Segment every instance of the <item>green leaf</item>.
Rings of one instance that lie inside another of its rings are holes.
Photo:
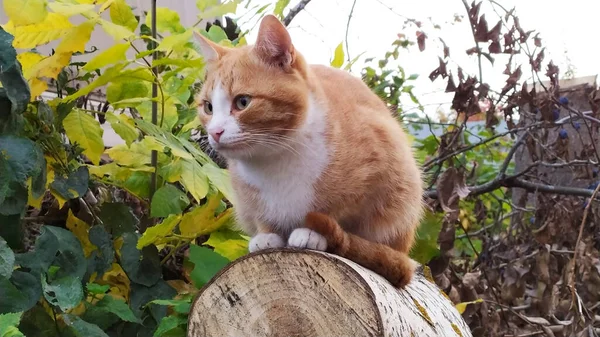
[[[157,249],[154,245],[144,247],[141,251],[136,248],[138,238],[136,234],[130,233],[125,233],[123,236],[123,245],[121,249],[121,266],[131,281],[146,286],[152,286],[161,278],[161,270],[160,261]],[[132,302],[132,308],[136,308],[133,304]]]
[[[16,59],[17,55],[15,50],[12,45],[13,40],[13,36],[8,33],[0,26],[0,82],[7,96],[11,103],[11,113],[13,114],[22,113],[26,108],[31,96],[29,86],[23,76],[20,63]]]
[[[105,151],[117,164],[123,166],[138,167],[143,165],[147,165],[151,163],[151,149],[146,146],[140,142],[135,142],[128,146],[124,144],[117,145]]]
[[[122,71],[129,62],[123,62],[107,68],[101,76],[97,77],[94,81],[87,85],[82,87],[81,89],[74,93],[64,98],[62,102],[66,103],[70,102],[82,96],[84,96],[90,93],[97,88],[105,85],[118,76],[121,76],[128,71]]]
[[[157,17],[156,21],[157,29],[160,32],[182,33],[185,29],[181,24],[179,14],[175,11],[165,7],[157,7],[156,9]],[[151,28],[152,18],[151,12],[147,14],[145,24]]]
[[[171,215],[161,223],[147,229],[137,243],[136,248],[140,249],[153,243],[173,233],[174,228],[175,228],[181,219],[181,215]]]
[[[76,316],[69,314],[64,314],[63,318],[67,326],[71,328],[75,335],[81,337],[109,337],[106,333],[101,330],[98,326],[87,322]]]
[[[244,255],[248,254],[248,240],[241,236],[240,233],[230,230],[221,230],[211,233],[209,239],[203,244],[213,247],[214,251],[232,261]]]
[[[119,237],[124,233],[129,232],[133,232],[139,221],[128,206],[122,203],[116,203],[104,202],[100,208],[99,218],[101,219],[104,225],[113,236],[114,238]]]
[[[189,205],[190,201],[184,193],[173,185],[168,184],[156,190],[151,202],[151,217],[166,217],[172,214],[180,214]]]
[[[155,141],[167,147],[172,151],[173,155],[181,158],[188,159],[193,159],[194,157],[188,152],[189,148],[184,146],[187,141],[177,138],[170,133],[166,132],[155,125],[147,121],[141,120],[135,120],[136,124],[143,132],[151,137],[146,136],[145,138],[150,138]]]
[[[98,278],[105,274],[103,273],[111,268],[114,258],[114,253],[115,253],[112,240],[110,236],[102,226],[93,226],[89,231],[89,241],[98,248],[97,254],[95,259],[96,261],[96,267],[95,269],[98,274]]]
[[[0,236],[0,277],[10,278],[12,274],[15,261],[15,257],[14,253],[8,245],[6,241]]]
[[[0,227],[0,237],[4,238],[10,248],[15,250],[24,248],[23,241],[23,228],[21,223],[21,219],[23,212],[22,213],[10,215],[4,215],[0,214],[0,224],[3,224]]]
[[[0,314],[12,312],[19,312],[26,311],[33,307],[42,295],[40,280],[31,274],[17,270],[13,272],[10,280],[1,276],[0,277]]]
[[[126,27],[131,31],[133,31],[137,28],[138,22],[130,6],[123,0],[115,0],[110,7],[110,15],[112,22],[118,25]]]
[[[100,19],[100,24],[105,31],[107,33],[112,36],[115,41],[128,40],[136,35],[133,32],[124,26],[118,25],[106,20]]]
[[[218,43],[224,40],[228,40],[227,35],[221,27],[214,25],[209,28],[209,29],[206,35],[210,40],[216,43]]]
[[[239,0],[229,1],[220,4],[216,1],[197,0],[197,5],[200,10],[199,19],[218,18],[222,17],[224,15],[232,13],[236,13],[237,6],[240,2]]]
[[[116,44],[103,51],[90,60],[82,69],[89,72],[99,69],[103,68],[109,65],[114,64],[120,61],[126,60],[126,53],[130,46],[130,43],[122,43],[120,44]]]
[[[53,318],[49,314],[42,305],[40,301],[32,308],[24,313],[19,328],[28,337],[60,337],[57,332]]]
[[[51,283],[47,283],[46,278],[42,276],[42,283],[44,296],[50,304],[58,307],[63,311],[71,309],[77,306],[83,299],[83,289],[80,278],[71,276],[67,276],[52,281]]]
[[[117,103],[124,100],[128,100],[134,98],[146,98],[150,95],[148,83],[139,80],[137,81],[120,81],[111,83],[107,88],[107,100],[116,108],[123,107],[122,105]],[[136,106],[132,104],[128,104],[131,106]]]
[[[185,187],[188,192],[191,193],[195,200],[199,202],[207,195],[209,187],[208,179],[202,167],[194,160],[182,160],[181,184]]]
[[[54,260],[59,250],[59,246],[60,244],[58,238],[53,233],[48,230],[47,226],[42,226],[40,235],[36,239],[34,250],[26,253],[16,255],[16,264],[22,267],[31,269],[33,275],[39,275],[46,272]]]
[[[189,314],[191,307],[191,297],[190,299],[184,300],[155,300],[150,302],[150,303],[160,305],[169,306],[173,307],[173,310],[178,313],[183,314]]]
[[[275,8],[273,13],[282,21],[284,17],[283,12],[284,8],[289,5],[290,1],[291,0],[278,0],[275,5]]]
[[[228,170],[222,169],[216,165],[211,163],[208,163],[203,165],[202,169],[212,184],[216,186],[219,191],[231,202],[233,202],[233,188],[231,184],[231,181]]]
[[[87,264],[81,244],[74,234],[68,230],[62,228],[51,226],[42,226],[42,236],[46,233],[55,237],[59,244],[58,247],[58,254],[53,260],[52,264],[61,268],[55,276],[58,278],[69,276],[75,277],[81,280],[85,274],[87,268]]]
[[[195,265],[190,276],[196,287],[201,288],[224,267],[229,263],[229,260],[210,249],[192,244],[190,247],[190,252],[189,261]]]
[[[80,166],[76,171],[71,173],[68,177],[60,176],[56,176],[54,181],[50,185],[50,187],[54,193],[57,193],[61,197],[66,200],[77,198],[83,196],[86,192],[88,188],[89,178],[89,169],[85,166]]]
[[[106,119],[114,130],[126,143],[129,147],[139,136],[139,131],[135,128],[135,124],[132,118],[124,114],[115,115],[111,112],[107,112],[105,115]]]
[[[441,229],[442,220],[438,215],[428,212],[421,223],[417,231],[415,245],[411,251],[410,256],[418,262],[422,264],[427,264],[433,258],[439,254],[439,250],[437,241],[439,233]]]
[[[136,316],[140,317],[144,308],[147,304],[153,318],[158,322],[167,315],[167,309],[166,307],[148,303],[157,299],[165,299],[163,300],[171,299],[177,294],[176,290],[171,287],[162,279],[150,287],[145,286],[138,284],[131,284],[131,292],[130,305]]]
[[[92,294],[98,295],[101,294],[105,294],[110,288],[110,286],[108,285],[102,285],[95,283],[88,283],[86,286],[87,291]]]
[[[93,117],[81,109],[73,109],[62,122],[66,133],[71,142],[76,142],[84,149],[83,154],[87,156],[95,165],[99,164],[101,155],[104,151],[104,145],[102,137],[103,131],[98,121]]]
[[[160,43],[157,48],[157,50],[162,51],[171,51],[169,50],[179,51],[183,50],[185,45],[190,42],[192,37],[193,31],[192,29],[188,29],[183,33],[179,34],[175,34],[165,37]]]
[[[18,329],[19,324],[23,313],[21,311],[16,313],[0,314],[0,337],[25,337]]]
[[[106,295],[95,305],[105,311],[110,312],[116,315],[120,318],[125,321],[132,322],[139,322],[138,318],[134,314],[131,309],[125,301],[121,299],[117,299],[109,295]]]
[[[331,66],[336,68],[340,68],[343,64],[345,55],[344,56],[343,42],[339,42],[341,43],[336,47],[333,60],[331,62]]]
[[[170,331],[176,328],[181,325],[185,325],[187,323],[187,319],[185,317],[177,316],[172,315],[165,317],[161,320],[159,325],[154,333],[154,337],[164,336]]]

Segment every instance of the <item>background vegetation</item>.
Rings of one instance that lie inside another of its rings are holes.
[[[195,26],[183,27],[176,12],[158,6],[154,31],[151,12],[142,21],[123,0],[25,1],[3,0],[4,9],[10,18],[0,29],[0,271],[0,336],[184,336],[192,296],[225,264],[247,253],[248,236],[233,230],[231,188],[224,163],[206,148],[202,130],[196,115],[194,96],[201,86],[204,63],[192,42],[195,31],[225,46],[245,45],[246,27],[238,27],[232,18],[200,27],[200,19],[234,14],[239,5],[248,8],[257,18],[273,12],[287,24],[311,1],[279,1],[260,7],[249,1],[234,0],[218,5],[209,0],[196,1],[201,13]],[[537,335],[569,336],[577,333],[596,334],[600,290],[598,180],[598,92],[586,92],[582,100],[592,108],[587,114],[560,92],[557,67],[546,61],[540,36],[523,28],[515,14],[493,1],[468,4],[464,1],[465,15],[456,19],[471,27],[474,46],[467,51],[479,65],[479,74],[466,74],[450,57],[451,46],[445,46],[438,67],[429,74],[431,81],[447,80],[447,91],[454,93],[453,114],[436,121],[402,108],[404,99],[420,104],[411,84],[417,77],[399,66],[398,58],[407,48],[428,52],[427,45],[443,27],[410,19],[397,29],[402,31],[384,56],[373,56],[362,71],[364,81],[385,100],[399,121],[414,131],[430,130],[429,136],[415,138],[415,151],[426,175],[428,208],[412,257],[429,266],[435,281],[458,306],[476,336]],[[484,83],[481,63],[507,59],[505,85],[498,89]],[[114,38],[114,44],[106,50],[85,49],[93,29],[102,29]],[[107,121],[126,144],[105,149],[101,124]],[[347,60],[342,42],[332,56],[331,66],[347,68],[356,60]],[[481,6],[490,6],[500,14],[492,26],[479,12]],[[106,86],[107,98],[98,108],[90,102],[92,92]],[[61,41],[51,55],[41,55],[34,48],[55,40]],[[50,83],[56,87],[57,98],[47,100],[40,97]],[[558,172],[570,176],[569,185],[557,183],[550,177]],[[89,63],[73,62],[73,55],[94,53]],[[520,77],[529,72],[536,83],[526,83]],[[486,123],[475,127],[469,121],[479,117]],[[506,123],[507,131],[495,130],[501,120]],[[85,19],[73,26],[70,17]],[[110,21],[99,16],[108,10]],[[523,164],[515,165],[516,154]],[[134,49],[134,58],[125,55]]]

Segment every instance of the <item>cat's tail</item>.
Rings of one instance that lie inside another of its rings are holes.
[[[386,279],[394,286],[398,288],[404,288],[411,280],[417,265],[406,253],[394,249],[386,245],[366,240],[366,239],[344,231],[337,221],[329,216],[322,213],[312,212],[306,215],[306,227],[324,236],[327,241],[327,252],[346,258],[380,275]]]

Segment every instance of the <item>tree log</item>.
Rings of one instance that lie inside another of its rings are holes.
[[[193,303],[189,317],[188,337],[261,336],[417,336],[421,337],[440,336],[472,336],[466,323],[445,294],[419,270],[405,290],[398,290],[380,276],[346,259],[327,253],[286,248],[261,251],[238,259],[227,266],[202,288]]]

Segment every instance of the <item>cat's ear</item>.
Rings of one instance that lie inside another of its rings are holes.
[[[218,60],[221,57],[226,53],[227,49],[211,41],[196,31],[194,35],[195,35],[197,39],[201,54],[203,57],[206,62]]]
[[[273,15],[266,15],[262,20],[260,26],[256,44],[255,44],[254,48],[259,57],[264,61],[270,64],[281,66],[288,69],[294,62],[294,48],[292,44],[291,38],[285,26]]]

